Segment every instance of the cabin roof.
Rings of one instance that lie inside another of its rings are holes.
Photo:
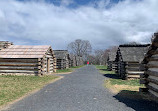
[[[69,54],[67,50],[54,50],[55,57],[58,59],[63,59],[67,58]]]
[[[113,50],[109,52],[108,55],[109,58],[107,59],[110,61],[115,61],[116,57],[116,52],[118,51]]]
[[[38,46],[22,45],[12,45],[8,47],[8,48],[0,50],[0,58],[42,58],[51,46]]]
[[[135,46],[129,47],[131,46],[126,47],[128,46],[122,47],[124,46],[119,47],[118,51],[119,50],[120,51],[122,58],[124,62],[141,62],[143,59],[148,49],[148,48],[145,44],[143,48],[143,46],[139,47],[138,46],[134,47]]]
[[[140,44],[136,43],[132,43],[130,44],[123,44],[118,46],[121,47],[147,47],[151,45],[149,44]]]

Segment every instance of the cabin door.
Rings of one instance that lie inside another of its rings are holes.
[[[50,58],[47,58],[47,73],[50,73]]]

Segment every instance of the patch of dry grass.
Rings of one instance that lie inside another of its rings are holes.
[[[8,75],[10,76],[0,76],[0,106],[1,106],[17,99],[34,90],[42,88],[43,86],[51,82],[57,78],[59,77],[55,76],[45,76],[41,77],[37,76],[14,76]]]
[[[138,92],[140,87],[140,86],[135,85],[137,86],[132,85],[128,85],[122,84],[123,85],[117,84],[112,84],[110,79],[108,80],[106,80],[105,83],[105,87],[106,87],[112,92],[116,94],[122,91],[123,90],[133,91],[137,91]]]

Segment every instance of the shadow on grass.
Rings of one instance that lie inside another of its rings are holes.
[[[114,96],[114,98],[115,98],[129,107],[130,107],[135,110],[138,111],[158,111],[158,103],[152,100],[148,100],[147,97],[146,97],[142,94],[138,93],[140,92],[134,91],[122,90],[121,92]]]
[[[110,71],[107,69],[100,69],[98,70],[105,71]]]
[[[104,74],[105,77],[115,79],[121,79],[116,75],[118,74]]]

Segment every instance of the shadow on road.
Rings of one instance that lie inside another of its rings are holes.
[[[148,100],[147,97],[146,97],[142,95],[138,92],[134,91],[122,90],[121,92],[114,96],[116,99],[125,104],[129,107],[130,107],[135,110],[138,111],[158,111],[158,103],[152,100]],[[145,99],[142,99],[143,98]]]

